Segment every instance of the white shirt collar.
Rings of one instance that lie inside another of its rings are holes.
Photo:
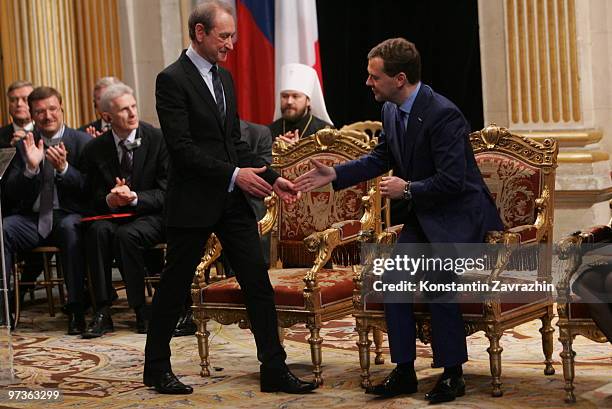
[[[44,141],[48,143],[49,142],[56,139],[61,138],[62,138],[63,134],[65,130],[65,126],[63,123],[60,129],[59,129],[57,133],[56,133],[50,138],[47,137],[42,134],[41,135]]]
[[[27,132],[32,132],[34,129],[34,125],[33,121],[28,123],[23,127],[22,127],[13,122],[13,126],[14,132],[22,131]]]
[[[186,54],[194,64],[198,70],[202,75],[211,75],[210,70],[213,65],[207,60],[201,56],[193,49],[191,45],[187,48]]]
[[[133,129],[125,140],[129,143],[134,142],[137,130],[138,129]],[[113,129],[112,133],[117,149],[120,149],[119,144],[122,139],[118,136],[117,135]]]

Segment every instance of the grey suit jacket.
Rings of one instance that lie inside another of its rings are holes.
[[[240,119],[240,125],[241,139],[247,143],[255,155],[265,161],[268,166],[272,161],[272,136],[270,130],[267,126],[261,125],[246,121]],[[257,220],[260,220],[266,214],[266,209],[263,200],[249,195],[248,200],[254,212]]]

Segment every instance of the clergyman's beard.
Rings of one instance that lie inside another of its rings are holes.
[[[297,111],[295,114],[291,113],[289,113],[287,109],[283,112],[281,112],[282,116],[283,119],[290,122],[296,122],[298,121],[306,115],[308,111],[307,107],[300,111]]]

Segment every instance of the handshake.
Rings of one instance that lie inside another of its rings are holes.
[[[336,174],[333,167],[327,166],[316,160],[311,159],[312,169],[306,173],[291,181],[282,177],[277,178],[272,187],[263,179],[258,175],[266,170],[266,167],[254,168],[241,168],[238,173],[235,182],[242,190],[256,197],[262,198],[269,195],[274,191],[285,203],[293,203],[300,199],[302,192],[308,192],[314,189],[327,184],[336,179]]]
[[[266,167],[256,168],[241,168],[236,179],[236,184],[243,190],[256,197],[264,197],[268,195],[273,191],[286,203],[292,203],[296,201],[301,197],[301,193],[305,193],[334,181],[337,177],[335,169],[320,162],[314,159],[310,159],[312,169],[292,181],[279,177],[272,186],[271,186],[257,174],[266,171]],[[405,193],[410,187],[409,182],[395,176],[384,176],[380,182],[378,187],[383,198],[398,199],[405,198]]]

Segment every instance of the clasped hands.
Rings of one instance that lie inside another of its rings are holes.
[[[309,159],[313,169],[296,178],[293,182],[281,177],[276,180],[273,186],[271,186],[257,174],[266,171],[266,167],[256,168],[241,168],[236,179],[236,184],[243,190],[256,197],[264,197],[270,194],[272,190],[283,200],[288,203],[292,203],[296,201],[300,198],[302,192],[307,192],[333,182],[337,176],[333,167],[325,165],[314,159]],[[399,199],[403,197],[404,190],[408,182],[396,176],[383,176],[379,186],[382,198]]]
[[[121,178],[116,178],[116,184],[114,188],[110,192],[107,196],[107,203],[110,208],[116,208],[126,206],[130,204],[137,198],[137,194],[131,190],[129,186],[126,183],[125,179]]]
[[[23,140],[27,168],[32,172],[36,172],[40,164],[44,159],[50,162],[54,169],[59,173],[65,171],[68,165],[67,158],[67,151],[62,141],[57,145],[48,147],[45,151],[43,139],[42,138],[36,143],[32,132],[28,132]]]
[[[293,181],[295,189],[302,192],[307,192],[335,181],[337,176],[334,168],[326,165],[314,159],[309,159],[313,168],[309,171],[300,176]],[[384,176],[378,187],[383,198],[398,199],[403,197],[404,190],[408,182],[396,176]]]

